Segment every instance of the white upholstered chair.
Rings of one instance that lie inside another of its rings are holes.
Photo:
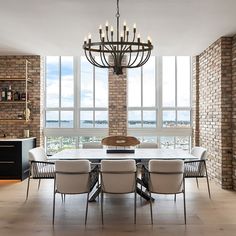
[[[185,192],[184,169],[184,162],[181,160],[150,160],[149,165],[149,170],[148,189],[151,199],[151,193],[162,194],[177,194],[182,193],[183,195],[184,211],[184,220],[186,225],[186,215]],[[150,202],[151,220],[152,224],[153,224],[152,201],[148,201]]]
[[[38,185],[38,190],[40,186],[41,179],[53,179],[55,175],[55,166],[53,162],[49,162],[47,159],[47,156],[43,147],[37,147],[30,150],[29,149],[28,155],[30,167],[29,166],[29,171],[28,182],[27,187],[26,200],[28,199],[30,184],[30,180],[33,179],[37,179],[39,180]]]
[[[88,205],[90,186],[91,181],[90,180],[90,170],[91,172],[90,162],[87,160],[61,160],[55,162],[55,173],[56,173],[54,181],[54,186],[53,209],[53,223],[54,225],[55,213],[55,203],[56,193],[59,193],[64,195],[69,194],[81,194],[86,193],[87,195],[86,209],[85,216],[85,224],[87,223]]]
[[[104,193],[115,194],[121,194],[134,193],[134,223],[136,223],[136,164],[134,160],[102,160],[101,163],[101,171],[100,169],[101,177],[101,207],[102,225],[103,223],[103,211],[104,197]]]
[[[196,178],[197,185],[199,188],[198,179],[199,178],[206,178],[208,190],[209,198],[211,198],[211,196],[209,182],[207,170],[206,163],[207,150],[205,148],[201,147],[195,147],[191,149],[191,154],[197,158],[197,160],[187,161],[185,161],[185,178]]]

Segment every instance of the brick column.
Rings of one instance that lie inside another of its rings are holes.
[[[121,75],[117,76],[117,75],[113,73],[113,69],[109,69],[109,135],[122,135],[126,136],[127,134],[127,80],[126,69],[123,69],[123,75]],[[125,61],[121,62],[125,64]]]
[[[233,38],[232,47],[232,155],[233,153],[232,160],[232,164],[233,168],[232,173],[233,184],[233,188],[236,192],[236,34]]]
[[[196,115],[196,119],[195,124],[199,123],[199,145],[207,148],[208,154],[208,167],[210,176],[215,179],[218,183],[222,185],[222,188],[228,189],[232,189],[232,157],[231,153],[232,145],[232,123],[231,119],[232,113],[232,81],[231,76],[232,65],[231,67],[232,60],[231,56],[232,44],[232,37],[223,37],[219,39],[199,55],[199,89],[198,87],[199,99],[198,105],[199,107],[199,122]]]
[[[192,147],[197,146],[199,146],[199,56],[196,56],[192,58],[192,128],[193,126],[192,135]]]

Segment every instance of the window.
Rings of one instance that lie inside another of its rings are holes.
[[[45,88],[46,92],[45,107],[46,107],[45,112],[45,122],[46,120],[45,127],[48,128],[73,128],[74,126],[74,78],[73,57],[65,56],[60,57],[58,56],[50,56],[46,58],[46,79]]]
[[[53,56],[47,56],[45,62],[45,125],[44,130],[46,146],[49,155],[65,148],[79,148],[83,142],[91,142],[101,140],[108,132],[108,70],[95,67],[88,62],[85,57]],[[143,67],[135,69],[129,69],[127,78],[128,124],[128,135],[133,135],[140,138],[141,141],[157,142],[161,148],[180,148],[187,149],[190,147],[191,125],[191,89],[191,62],[190,57],[184,56],[172,56],[156,57],[152,56],[150,59]]]
[[[178,148],[189,149],[191,144],[191,93],[191,60],[189,56],[165,56],[161,57],[150,57],[150,60],[141,68],[128,70],[128,134],[140,137],[140,140],[144,142],[157,142],[161,148]]]
[[[162,62],[162,126],[166,128],[170,128],[177,127],[186,128],[190,127],[191,123],[191,117],[190,110],[191,112],[190,101],[190,83],[191,79],[190,64],[190,57],[186,56],[177,56],[179,57],[171,56],[164,56]]]
[[[149,61],[141,68],[133,69],[128,69],[128,128],[155,128],[157,119],[156,94],[156,88],[155,67],[156,69],[155,62],[155,57],[150,57]]]
[[[95,67],[90,64],[85,57],[81,57],[81,75],[80,86],[81,90],[80,97],[80,104],[79,108],[80,112],[80,128],[108,128],[108,70]]]

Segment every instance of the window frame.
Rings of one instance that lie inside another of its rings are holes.
[[[127,111],[132,110],[141,110],[141,118],[143,118],[143,111],[148,110],[152,111],[156,110],[156,128],[148,127],[136,128],[132,128],[128,127],[128,116],[127,119],[127,135],[131,135],[141,137],[152,137],[156,136],[159,143],[161,136],[175,136],[173,137],[182,136],[189,136],[191,141],[192,131],[192,94],[191,90],[192,84],[192,61],[190,56],[190,108],[184,107],[162,107],[162,56],[155,56],[155,90],[156,96],[155,107],[127,107]],[[95,121],[95,111],[108,111],[108,106],[107,108],[95,107],[95,101],[94,102],[93,107],[90,108],[80,107],[80,100],[81,92],[80,94],[81,82],[81,70],[80,57],[74,57],[74,61],[73,65],[74,73],[74,107],[70,108],[66,107],[66,108],[57,107],[59,108],[46,108],[46,70],[44,70],[44,100],[43,102],[44,106],[43,110],[44,124],[43,130],[44,140],[46,144],[46,137],[59,136],[72,137],[80,137],[84,136],[89,137],[102,137],[107,136],[109,127],[105,128],[80,128],[80,111],[93,111],[93,118]],[[163,110],[175,110],[177,120],[177,111],[182,111],[190,110],[190,127],[162,127],[162,114]],[[73,122],[74,128],[46,128],[46,111],[59,111],[59,123],[61,118],[60,111],[72,111],[74,112],[73,116],[74,120]],[[59,88],[59,106],[61,106],[61,85]],[[77,138],[76,148],[79,148],[79,138]],[[176,98],[175,102],[177,105],[177,93],[175,94]],[[93,81],[95,80],[95,75],[93,75]],[[143,103],[143,99],[141,99],[141,106]],[[60,75],[61,73],[61,63],[60,65]],[[46,65],[46,56],[45,58],[45,67]],[[175,88],[177,91],[177,82]],[[177,73],[175,73],[175,77],[177,77]],[[141,85],[142,87],[143,81],[142,79]],[[109,113],[108,115],[108,123],[109,121]],[[93,82],[93,87],[96,84]],[[93,100],[95,100],[95,96],[94,95]],[[95,94],[95,88],[93,92]],[[61,81],[61,74],[60,79]],[[109,100],[108,105],[109,107]],[[177,58],[176,61],[177,64]]]

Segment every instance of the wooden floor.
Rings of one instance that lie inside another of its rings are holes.
[[[46,235],[61,236],[83,235],[86,236],[121,236],[125,235],[146,236],[156,235],[167,236],[214,236],[236,236],[236,192],[223,190],[218,186],[211,182],[212,201],[208,197],[205,180],[200,180],[200,189],[197,189],[196,184],[194,180],[188,179],[186,193],[187,215],[187,226],[184,225],[182,196],[178,195],[176,203],[173,200],[173,196],[161,195],[155,195],[154,212],[154,225],[150,225],[150,218],[149,203],[137,197],[137,224],[133,225],[133,195],[119,196],[107,195],[105,199],[104,226],[101,225],[100,208],[100,202],[89,203],[89,210],[87,226],[84,225],[85,196],[68,196],[65,205],[58,194],[56,201],[56,210],[55,227],[52,226],[52,210],[53,180],[44,180],[41,184],[40,191],[37,190],[37,181],[32,181],[29,198],[27,202],[25,200],[26,187],[27,181],[0,181],[0,236],[26,236],[30,235],[37,236],[48,236]]]

